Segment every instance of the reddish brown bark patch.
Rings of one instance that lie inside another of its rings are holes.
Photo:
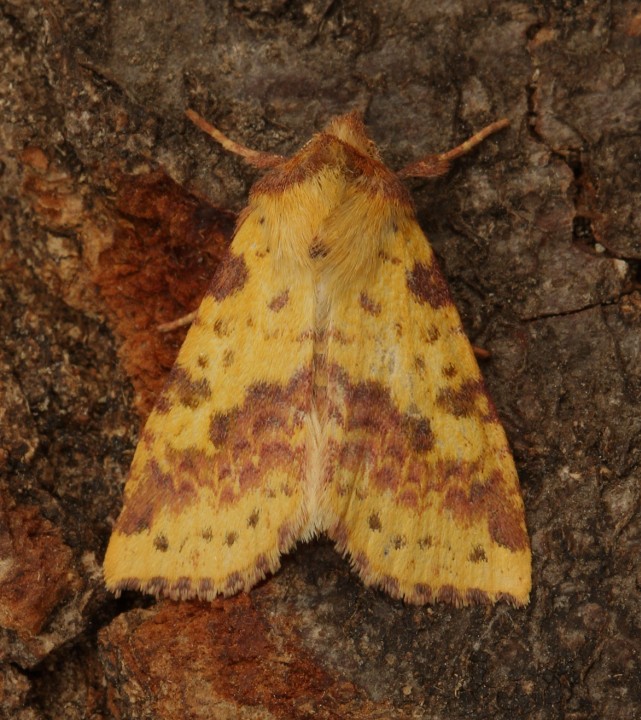
[[[126,706],[130,716],[163,718],[174,717],[178,711],[182,717],[217,718],[223,706],[239,716],[268,715],[275,718],[300,718],[318,715],[315,703],[309,699],[321,698],[321,717],[334,718],[373,717],[378,710],[340,673],[328,674],[305,649],[295,631],[297,625],[290,614],[263,610],[259,598],[242,595],[211,603],[164,603],[151,610],[122,613],[100,635],[101,650],[106,661],[118,675],[113,680],[114,693],[111,700],[119,709]],[[188,692],[177,699],[175,688],[193,687],[194,678],[198,679],[198,693]],[[129,687],[143,688],[141,693],[126,692]],[[201,587],[204,593],[208,590],[206,580]]]
[[[187,327],[166,333],[158,332],[158,325],[180,318],[197,308],[231,237],[235,218],[232,214],[209,205],[202,200],[188,193],[160,171],[144,175],[128,176],[120,175],[114,179],[117,189],[113,213],[114,233],[112,246],[100,254],[93,278],[101,290],[107,313],[123,341],[119,352],[124,366],[134,383],[138,405],[143,415],[148,413],[161,390],[186,332]]]
[[[0,623],[5,630],[14,631],[23,636],[38,635],[59,603],[80,587],[80,583],[72,563],[72,550],[65,545],[59,532],[54,525],[43,517],[35,506],[15,506],[0,492],[0,556],[2,560],[2,575],[0,581]]]

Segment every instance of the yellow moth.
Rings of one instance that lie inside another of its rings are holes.
[[[508,444],[431,247],[419,227],[402,176],[436,176],[445,173],[449,163],[508,122],[495,122],[449,153],[427,157],[396,174],[385,166],[356,113],[337,117],[290,159],[252,151],[233,142],[192,112],[188,115],[232,152],[269,171],[254,186],[230,248],[200,306],[167,383],[141,435],[126,486],[124,506],[111,538],[103,566],[107,587],[114,592],[133,589],[178,599],[211,599],[249,589],[280,566],[280,557],[298,542],[326,532],[365,583],[411,603],[448,602],[458,606],[504,600],[519,606],[528,603],[531,583],[531,556],[518,480]]]

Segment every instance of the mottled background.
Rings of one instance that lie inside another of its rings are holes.
[[[434,2],[330,0],[104,0],[0,0],[0,134],[2,205],[0,240],[0,717],[21,720],[52,718],[473,718],[600,720],[641,718],[641,490],[641,10],[638,2],[439,0]],[[407,607],[363,586],[326,541],[312,542],[285,559],[281,572],[248,595],[210,604],[156,602],[133,593],[116,601],[101,585],[100,565],[141,421],[181,341],[180,333],[158,334],[157,325],[193,309],[221,255],[256,172],[224,152],[183,118],[192,106],[230,135],[253,147],[288,154],[335,113],[359,107],[390,166],[398,168],[425,153],[447,149],[497,117],[509,116],[512,126],[458,163],[444,180],[410,182],[421,222],[436,249],[472,341],[493,353],[482,367],[516,455],[533,546],[534,589],[528,609]]]

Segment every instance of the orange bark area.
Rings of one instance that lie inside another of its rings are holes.
[[[113,679],[112,688],[137,686],[135,713],[149,713],[158,718],[188,717],[192,718],[231,717],[242,712],[242,717],[262,717],[285,718],[371,718],[386,708],[390,718],[399,717],[392,708],[370,702],[352,683],[324,668],[304,649],[292,629],[298,625],[290,616],[279,616],[261,609],[260,604],[241,594],[235,598],[210,603],[165,601],[151,611],[136,611],[119,617],[101,633],[102,648],[118,677]],[[182,693],[174,692],[177,687],[189,690]]]
[[[63,543],[60,533],[53,524],[41,516],[37,507],[24,505],[16,506],[5,500],[0,502],[0,555],[3,559],[3,567],[0,582],[0,626],[17,631],[21,635],[38,635],[58,604],[78,588],[79,580],[72,566],[72,553],[69,547]]]
[[[235,218],[231,213],[214,208],[181,188],[163,173],[159,171],[147,175],[119,177],[116,201],[117,218],[113,246],[101,253],[94,279],[100,287],[107,311],[123,341],[120,351],[123,364],[134,384],[138,408],[146,417],[163,385],[186,333],[187,327],[163,334],[158,326],[187,314],[197,307],[223,254],[232,231]]]

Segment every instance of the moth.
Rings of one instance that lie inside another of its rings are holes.
[[[279,567],[281,556],[298,543],[325,532],[365,583],[411,603],[445,602],[460,606],[505,600],[515,605],[527,604],[531,585],[531,554],[517,474],[509,446],[433,251],[418,224],[403,176],[435,177],[444,174],[453,160],[508,123],[495,122],[450,152],[426,157],[397,173],[386,167],[357,113],[336,117],[291,158],[253,151],[234,142],[190,111],[190,118],[230,150],[268,172],[254,184],[228,252],[203,299],[163,391],[142,432],[125,489],[124,508],[114,528],[104,562],[105,584],[114,592],[132,589],[178,599],[209,599],[248,590]]]

